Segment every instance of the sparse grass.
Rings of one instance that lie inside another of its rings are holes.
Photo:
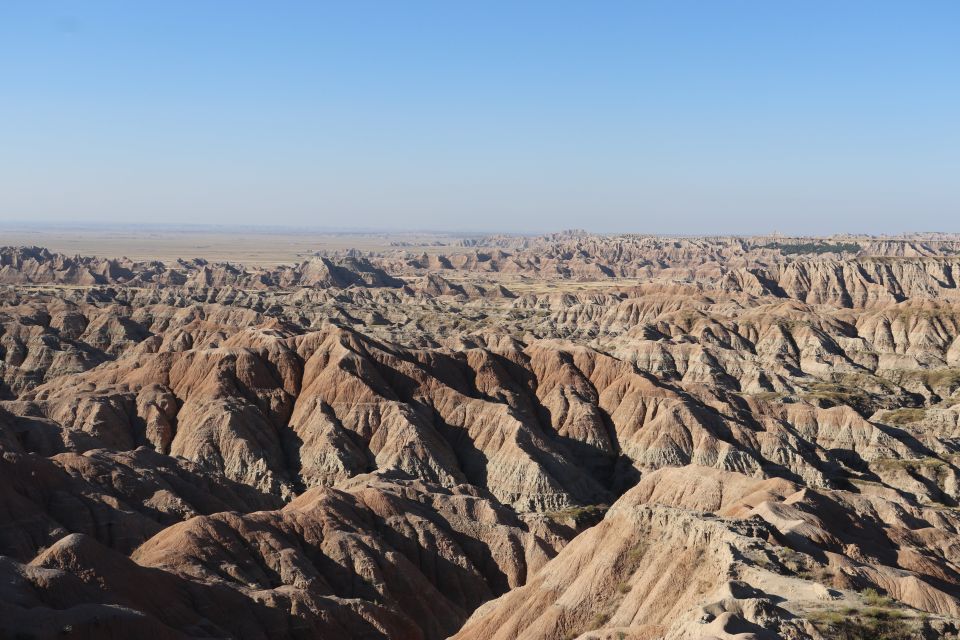
[[[811,558],[804,554],[789,548],[784,548],[778,555],[781,563],[786,570],[795,575],[802,578],[824,584],[832,584],[833,579],[833,575],[828,566],[821,565],[817,563]]]
[[[811,401],[818,404],[822,401],[830,406],[849,405],[854,405],[863,402],[866,398],[866,394],[860,389],[848,388],[838,384],[823,382],[817,382],[809,385],[808,392],[801,395],[804,400]]]
[[[811,568],[802,570],[798,573],[801,577],[826,585],[834,585],[835,575],[829,566],[814,564]]]
[[[905,474],[915,479],[923,479],[923,481],[935,484],[939,491],[946,493],[946,486],[955,463],[955,458],[951,458],[950,462],[934,457],[924,457],[913,459],[900,459],[886,458],[875,460],[870,463],[871,469],[881,475],[885,473],[895,475],[899,473]],[[952,500],[935,492],[928,498],[933,502],[949,506]]]
[[[588,626],[588,630],[593,630],[598,629],[604,626],[608,623],[610,619],[610,614],[603,612],[595,615],[591,620]]]
[[[884,412],[880,418],[884,422],[898,426],[902,426],[923,420],[927,410],[920,408],[900,408]]]
[[[866,607],[849,606],[839,610],[819,611],[807,617],[822,632],[829,634],[831,638],[842,640],[859,640],[868,638],[880,640],[899,640],[913,637],[914,625],[910,623],[915,617],[900,608],[897,602],[876,588],[871,587],[859,592]],[[915,619],[924,622],[922,616]]]
[[[911,617],[904,612],[896,609],[881,607],[862,608],[848,607],[842,610],[831,610],[815,612],[807,616],[808,620],[823,634],[833,640],[908,640],[915,637],[915,625],[909,623]],[[872,591],[875,596],[871,595],[875,600],[890,599],[869,588],[864,594]]]
[[[773,391],[762,391],[758,392],[743,392],[739,395],[752,397],[764,401],[770,401],[785,397],[789,395],[788,393]]]
[[[910,618],[910,616],[904,612],[896,609],[892,609],[888,607],[876,607],[872,608],[868,608],[862,612],[864,616],[877,620],[906,620]],[[892,599],[886,598],[888,602],[892,603]]]
[[[830,375],[831,379],[811,382],[806,385],[806,392],[800,396],[804,399],[819,404],[825,404],[829,406],[847,405],[859,410],[866,410],[873,407],[889,406],[890,401],[900,395],[901,391],[897,385],[888,380],[878,376],[858,373],[841,373]]]
[[[941,387],[955,388],[960,385],[960,369],[952,368],[947,369],[937,369],[926,372],[925,380],[929,386],[934,388]]]
[[[639,543],[631,548],[626,554],[627,559],[633,564],[639,561],[645,554],[647,550],[647,545],[644,543]]]
[[[775,242],[760,246],[760,248],[771,249],[777,249],[784,255],[819,255],[827,253],[859,253],[863,250],[862,246],[856,243],[841,243],[809,242],[798,244],[787,244]]]
[[[842,623],[849,617],[848,609],[844,611],[835,610],[831,611],[817,612],[808,616],[808,618],[818,629],[822,629],[826,626],[830,626]]]
[[[960,388],[960,368],[952,367],[934,369],[898,369],[885,372],[884,376],[902,385],[919,384],[928,388],[941,396],[953,396]]]
[[[938,472],[945,470],[949,467],[949,463],[938,458],[929,457],[907,459],[887,458],[878,458],[870,464],[878,470],[893,470],[916,471],[925,469],[934,470]]]
[[[545,512],[544,515],[551,520],[565,520],[570,519],[579,520],[586,517],[601,517],[609,509],[609,505],[605,504],[590,505],[571,507],[561,510]]]
[[[797,561],[793,559],[788,559],[783,562],[784,567],[793,574],[799,575],[803,575],[807,573],[807,571],[805,567]]]
[[[755,565],[775,572],[779,563],[779,558],[775,561],[771,558],[765,550],[761,548],[755,548],[746,551],[743,556]]]
[[[889,607],[893,605],[893,600],[887,596],[880,593],[876,588],[867,588],[860,593],[865,603],[873,607]]]
[[[859,372],[832,373],[831,379],[838,385],[854,389],[861,389],[868,390],[872,387],[875,392],[897,392],[897,385],[881,376]]]

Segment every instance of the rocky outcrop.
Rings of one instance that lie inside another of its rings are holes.
[[[798,239],[601,237],[575,232],[531,238],[494,237],[412,255],[407,250],[326,252],[298,265],[257,268],[198,260],[164,263],[59,256],[40,249],[0,249],[0,560],[0,635],[104,637],[625,638],[719,638],[956,637],[960,610],[960,465],[960,301],[956,300],[956,241],[943,237]]]
[[[315,257],[294,266],[280,266],[270,269],[249,269],[228,263],[209,263],[204,259],[179,260],[169,266],[159,262],[136,262],[126,258],[110,259],[91,257],[67,256],[36,247],[0,247],[0,284],[29,285],[51,284],[88,286],[105,285],[146,286],[185,286],[190,288],[229,287],[264,289],[271,286],[334,287],[403,287],[403,281],[392,277],[363,258],[345,257],[334,260],[324,257]]]

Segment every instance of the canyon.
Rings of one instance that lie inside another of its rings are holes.
[[[539,236],[446,237],[319,248],[291,263],[212,262],[199,256],[159,259],[69,255],[31,246],[0,247],[0,638],[92,638],[633,639],[960,638],[960,236],[932,234],[814,238],[616,236],[569,231]]]

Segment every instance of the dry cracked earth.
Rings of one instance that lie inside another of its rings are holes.
[[[266,268],[192,260],[165,263],[59,255],[40,248],[6,247],[0,258],[0,638],[338,638],[415,640],[562,639],[757,639],[958,638],[960,614],[960,238],[951,236],[788,238],[671,238],[564,233],[545,236],[471,238],[422,251],[399,245],[374,251],[327,251],[295,265]]]

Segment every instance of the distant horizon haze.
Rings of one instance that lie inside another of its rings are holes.
[[[580,227],[592,232],[673,235],[762,235],[899,234],[925,229],[960,230],[960,3],[937,0],[920,3],[854,0],[845,3],[728,1],[401,3],[367,0],[351,3],[222,3],[49,1],[0,3],[0,223],[261,225],[394,232],[413,230],[453,233],[540,233]]]
[[[892,233],[878,233],[867,231],[841,231],[812,234],[789,234],[776,230],[741,233],[655,232],[631,231],[598,231],[587,228],[549,228],[525,231],[507,231],[495,229],[441,229],[419,228],[341,227],[320,226],[307,224],[231,223],[210,223],[92,222],[62,220],[40,221],[0,219],[0,235],[5,231],[35,231],[39,233],[60,233],[72,230],[126,232],[146,234],[150,232],[167,233],[221,233],[225,235],[238,235],[244,233],[257,233],[282,235],[299,232],[318,235],[371,236],[379,235],[401,238],[405,236],[430,236],[458,238],[497,236],[533,237],[581,232],[589,235],[608,236],[628,236],[691,237],[772,237],[820,239],[839,236],[855,236],[898,239],[905,237],[935,235],[960,235],[960,232],[947,229],[915,229]]]

